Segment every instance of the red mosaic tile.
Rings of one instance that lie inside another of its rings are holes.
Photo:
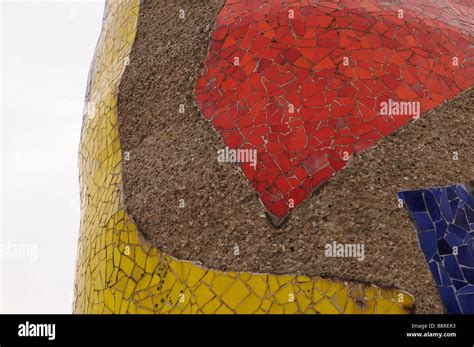
[[[383,107],[395,102],[419,102],[423,112],[439,105],[474,84],[474,19],[472,2],[465,0],[444,3],[434,0],[405,0],[393,4],[387,1],[363,0],[357,2],[345,0],[327,2],[308,0],[228,0],[218,15],[201,75],[195,87],[195,99],[204,117],[210,120],[228,147],[257,150],[257,164],[240,163],[243,173],[251,182],[275,224],[279,223],[315,189],[344,167],[344,157],[367,148],[412,120],[414,115],[383,113]],[[403,10],[404,18],[398,18],[398,10]]]

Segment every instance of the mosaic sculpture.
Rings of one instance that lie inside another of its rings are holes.
[[[230,148],[256,149],[259,159],[254,168],[243,162],[241,167],[276,224],[280,224],[290,211],[333,174],[344,167],[347,157],[370,146],[413,119],[413,114],[381,118],[375,105],[391,100],[420,102],[419,115],[473,85],[474,64],[463,57],[472,49],[472,18],[462,13],[463,3],[451,4],[441,9],[431,2],[405,1],[395,8],[405,10],[402,19],[392,5],[374,1],[242,1],[228,0],[219,13],[201,76],[195,88],[195,98],[204,117],[210,120]],[[118,88],[134,42],[141,0],[109,1],[106,5],[102,31],[90,72],[79,154],[81,198],[81,225],[76,275],[74,313],[413,313],[415,299],[404,290],[382,288],[377,285],[295,274],[279,275],[215,270],[175,258],[152,246],[142,238],[134,220],[127,212],[123,194],[121,145],[117,127],[117,102]],[[463,270],[464,287],[455,276],[445,289],[462,304],[456,308],[449,302],[448,312],[473,312],[463,304],[470,295],[471,271]],[[429,267],[440,266],[430,252]],[[466,196],[456,191],[460,200]],[[444,277],[442,287],[449,283]]]

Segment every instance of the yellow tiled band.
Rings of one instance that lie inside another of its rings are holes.
[[[411,313],[414,304],[412,296],[404,291],[383,289],[372,285],[296,275],[277,275],[218,271],[204,268],[187,261],[180,261],[147,244],[139,235],[136,225],[127,213],[124,202],[121,167],[122,153],[117,127],[117,102],[118,86],[126,65],[135,36],[140,0],[108,1],[102,31],[96,50],[88,88],[79,155],[81,202],[81,219],[75,287],[74,313]]]

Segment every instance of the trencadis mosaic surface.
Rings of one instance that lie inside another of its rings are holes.
[[[404,203],[415,225],[420,245],[438,288],[442,299],[448,313],[459,314],[474,314],[474,194],[468,191],[465,185],[454,185],[446,187],[441,187],[399,192],[399,197]]]
[[[107,1],[102,32],[98,43],[89,81],[79,155],[81,198],[81,225],[76,276],[74,312],[79,313],[411,313],[414,306],[414,298],[402,290],[381,288],[374,285],[295,275],[280,275],[226,272],[203,268],[190,262],[178,260],[147,244],[140,236],[135,223],[127,213],[124,202],[121,170],[122,154],[117,129],[117,92],[121,77],[129,61],[129,56],[135,37],[140,1]]]
[[[267,1],[250,1],[228,0],[218,16],[201,77],[196,86],[196,99],[204,117],[209,119],[228,147],[258,151],[258,163],[246,162],[239,163],[243,172],[259,195],[261,201],[277,225],[298,205],[333,175],[344,167],[350,155],[374,145],[381,139],[425,112],[452,98],[474,84],[474,64],[472,59],[474,40],[474,12],[468,1],[449,2],[412,0],[406,1],[293,1],[289,0]],[[389,106],[407,102],[407,111],[382,112],[384,103]]]

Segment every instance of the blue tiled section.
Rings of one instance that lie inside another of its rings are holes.
[[[412,191],[406,191],[398,193],[399,198],[402,199],[416,227],[420,246],[437,285],[447,312],[454,314],[474,314],[474,196],[468,192],[465,185],[460,184],[446,187],[423,189]]]

